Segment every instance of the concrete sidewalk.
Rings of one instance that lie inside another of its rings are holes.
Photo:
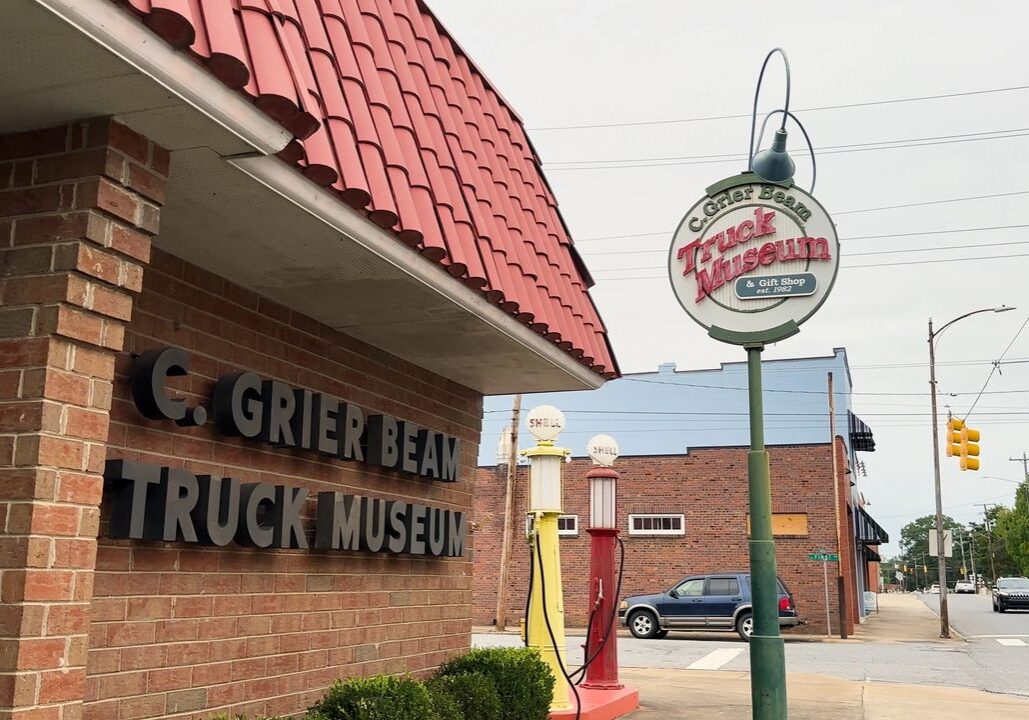
[[[950,643],[962,639],[951,627],[951,639],[940,638],[940,619],[915,594],[897,593],[878,594],[879,612],[870,614],[862,624],[855,629],[855,639],[867,642],[929,642]]]
[[[793,720],[934,720],[947,717],[975,717],[981,720],[1029,717],[1029,699],[969,689],[852,681],[807,674],[789,674],[787,680],[789,718]],[[749,673],[723,671],[634,669],[626,668],[620,671],[621,681],[640,690],[640,709],[626,716],[624,720],[688,720],[714,718],[747,719],[751,717]]]

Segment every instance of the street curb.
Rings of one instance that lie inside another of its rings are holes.
[[[826,637],[817,635],[784,633],[780,636],[788,643],[852,643],[871,642],[855,637],[844,639],[837,637]],[[477,635],[495,635],[520,636],[520,630],[510,629],[502,631],[497,630],[491,626],[477,626],[472,628],[471,633]],[[565,628],[566,637],[585,637],[586,633],[585,628],[573,628]],[[710,636],[710,640],[718,640],[722,638],[709,632],[697,631],[690,633],[690,631],[679,631],[698,636],[696,639],[702,639],[699,636]],[[632,637],[630,632],[626,629],[620,629],[616,632],[618,637]],[[731,631],[727,631],[727,635],[736,635]]]
[[[952,623],[948,623],[952,636],[949,640],[956,640],[967,643],[971,641],[966,638],[964,634],[957,630]],[[939,612],[933,610],[925,601],[924,597],[919,596],[918,598],[932,614],[938,618],[940,617]],[[946,641],[949,639],[940,637],[940,641]]]

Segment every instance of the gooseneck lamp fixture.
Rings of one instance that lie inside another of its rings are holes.
[[[787,120],[792,120],[802,132],[807,143],[812,162],[812,180],[810,191],[813,192],[817,175],[814,151],[809,137],[804,127],[789,109],[791,89],[791,78],[789,61],[784,51],[780,48],[774,48],[766,57],[762,65],[754,97],[750,142],[748,148],[748,170],[764,180],[771,182],[785,182],[793,178],[795,171],[795,163],[786,150],[787,137],[786,124]],[[774,54],[779,54],[783,59],[786,78],[786,89],[784,107],[767,114],[762,122],[761,131],[756,138],[758,146],[764,134],[765,126],[771,117],[782,114],[782,122],[773,135],[771,148],[756,153],[755,135],[757,110],[763,76],[770,60]]]
[[[771,148],[760,152],[751,160],[751,168],[753,172],[763,179],[775,182],[779,182],[791,179],[795,171],[795,163],[786,151],[787,131],[781,127],[774,132]],[[784,112],[784,120],[786,116]]]

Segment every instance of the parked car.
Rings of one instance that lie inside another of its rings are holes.
[[[622,624],[626,625],[635,638],[663,638],[672,630],[705,631],[735,631],[748,642],[753,632],[752,597],[749,573],[735,573],[731,572],[687,576],[664,592],[628,597],[620,603],[619,614]],[[798,615],[794,597],[780,577],[778,581],[778,601],[779,621],[781,626],[795,626],[803,622]]]
[[[966,593],[975,594],[976,591],[974,583],[970,581],[956,581],[954,591],[957,594]]]
[[[939,584],[935,583],[930,586],[927,594],[940,594],[940,588]]]
[[[997,580],[992,590],[992,602],[994,612],[1004,613],[1009,609],[1029,609],[1029,578],[1023,577],[1002,577]]]

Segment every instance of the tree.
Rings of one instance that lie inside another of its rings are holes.
[[[992,582],[997,577],[1019,574],[1018,567],[1009,554],[1006,544],[998,532],[998,520],[1009,508],[995,505],[987,508],[983,522],[971,522],[968,527],[969,549],[974,548],[974,560],[977,572]]]
[[[902,582],[897,578],[898,574],[903,578],[902,586],[906,589],[912,584],[908,577],[910,573],[905,574],[903,570],[903,558],[897,557],[884,558],[879,565],[880,574],[885,586],[894,585]]]
[[[1029,477],[1017,488],[1014,509],[1002,508],[997,517],[996,526],[996,532],[1013,564],[1022,575],[1029,575]]]
[[[937,558],[929,555],[929,532],[936,527],[936,518],[934,514],[921,517],[909,523],[902,528],[900,541],[901,561],[909,567],[917,565],[917,571],[910,571],[913,583],[916,572],[920,585],[927,586],[938,581],[939,574]],[[944,516],[944,528],[952,530],[952,534],[955,538],[963,527],[949,516]],[[961,573],[952,561],[947,563],[947,580],[950,585]]]

